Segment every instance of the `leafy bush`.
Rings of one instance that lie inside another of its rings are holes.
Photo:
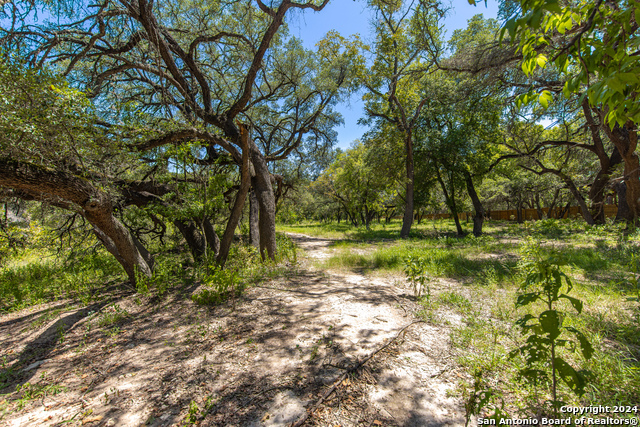
[[[430,289],[428,284],[430,279],[427,270],[428,262],[423,258],[418,258],[410,256],[405,259],[404,271],[407,277],[407,280],[412,286],[415,298],[420,298],[425,291],[426,295],[426,299],[430,299],[431,294]]]

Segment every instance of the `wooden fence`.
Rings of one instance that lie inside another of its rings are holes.
[[[517,220],[518,217],[517,210],[512,209],[510,210],[486,210],[487,218],[494,220]],[[538,209],[522,209],[522,220],[538,220]],[[582,216],[581,211],[579,206],[571,206],[564,214],[562,218]],[[617,205],[605,205],[604,210],[606,217],[612,218],[616,216],[618,210]],[[424,218],[431,219],[447,219],[452,216],[448,213],[442,213],[440,214],[427,214]],[[471,220],[474,214],[471,212],[462,212],[457,215],[462,220]],[[556,218],[559,213],[563,211],[563,208],[553,208],[552,217]],[[548,208],[541,208],[545,216],[548,214]]]

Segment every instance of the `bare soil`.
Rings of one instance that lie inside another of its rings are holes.
[[[293,234],[289,235],[306,254],[298,270],[290,276],[250,288],[241,299],[216,308],[199,307],[188,298],[198,287],[186,288],[159,301],[120,291],[108,292],[102,302],[89,306],[51,305],[32,308],[0,317],[0,384],[8,377],[10,385],[0,392],[0,426],[159,426],[182,425],[219,426],[288,426],[300,419],[330,388],[333,392],[306,420],[304,426],[455,426],[464,424],[464,407],[454,388],[464,374],[456,368],[449,346],[449,324],[415,323],[417,305],[399,277],[371,277],[355,272],[319,271],[308,260],[330,256],[332,241]],[[372,354],[376,354],[358,369],[343,378],[344,371],[352,369]]]

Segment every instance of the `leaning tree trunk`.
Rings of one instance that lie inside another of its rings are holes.
[[[471,176],[469,172],[465,170],[464,175],[468,193],[472,201],[474,207],[475,213],[473,220],[473,232],[474,236],[479,237],[482,233],[482,228],[485,214],[483,206],[479,198],[477,193]]]
[[[449,193],[439,171],[439,167],[435,164],[436,174],[437,178],[442,188],[446,203],[450,210],[450,212],[455,223],[458,236],[463,236],[464,234],[463,230],[461,226],[457,211],[454,195],[455,189],[452,188],[452,192],[450,196]]]
[[[142,252],[138,249],[142,246],[113,214],[113,207],[109,195],[95,187],[86,179],[64,170],[53,170],[29,163],[6,158],[0,158],[0,187],[6,187],[16,189],[35,199],[45,201],[56,200],[52,202],[57,206],[78,212],[78,207],[84,216],[93,226],[96,235],[106,248],[121,264],[132,283],[136,282],[136,273],[149,277],[152,275],[153,259],[146,249]]]
[[[111,202],[104,199],[99,201],[94,198],[85,204],[84,209],[84,214],[87,219],[95,228],[99,230],[96,234],[107,248],[123,267],[129,278],[132,283],[136,283],[136,274],[140,274],[151,278],[153,265],[151,257],[145,249],[143,254],[139,249],[140,243],[136,244],[136,240],[118,219],[113,216],[113,208]]]
[[[405,163],[406,169],[406,184],[405,205],[405,209],[403,219],[403,223],[400,235],[401,238],[408,238],[413,222],[414,198],[414,169],[413,146],[412,135],[410,131],[405,138],[405,149],[406,159]]]
[[[559,174],[578,203],[582,214],[587,224],[592,225],[595,223],[590,211],[584,198],[578,189],[573,181],[567,175],[563,174]]]
[[[216,258],[217,264],[223,267],[227,260],[236,229],[242,213],[251,182],[249,166],[248,132],[245,127],[240,127],[240,141],[242,145],[241,185],[236,195],[235,201],[222,238],[220,242],[220,249]]]
[[[253,186],[259,209],[259,228],[260,252],[263,259],[268,258],[275,261],[276,249],[275,210],[275,196],[273,190],[271,179],[271,174],[269,170],[265,159],[253,141],[249,137],[247,142],[250,148],[251,160],[255,171],[255,175],[252,179]]]
[[[209,249],[213,251],[213,253],[216,257],[219,253],[220,249],[220,240],[215,230],[213,225],[209,219],[210,218],[205,218],[203,222],[203,228],[205,235],[207,243]]]

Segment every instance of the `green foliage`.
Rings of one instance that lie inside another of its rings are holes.
[[[637,253],[633,253],[630,258],[628,265],[628,281],[631,291],[635,295],[627,297],[627,301],[632,301],[638,303],[638,305],[635,309],[635,318],[639,327],[640,325],[640,257]]]
[[[598,1],[559,2],[555,0],[518,0],[519,12],[507,20],[502,31],[502,37],[507,35],[516,42],[523,56],[522,69],[527,75],[531,75],[539,68],[548,68],[552,65],[567,77],[562,91],[567,98],[576,93],[583,93],[585,87],[589,103],[593,106],[604,106],[608,111],[605,122],[612,128],[617,124],[622,126],[629,120],[635,123],[640,122],[640,63],[630,52],[637,51],[639,41],[635,24],[640,18],[640,7],[637,2],[627,1],[613,3]],[[545,90],[537,94],[530,92],[520,99],[524,102],[537,101],[546,109],[552,98],[551,92]]]
[[[102,310],[96,322],[98,327],[109,327],[114,326],[121,323],[129,317],[129,313],[118,305],[114,303]]]
[[[192,295],[192,300],[198,304],[212,306],[221,304],[231,298],[237,297],[241,295],[245,285],[240,279],[237,271],[230,269],[221,269],[217,267],[214,270],[204,277],[202,281],[202,288],[199,292]]]
[[[13,311],[35,304],[69,298],[75,298],[85,303],[101,297],[94,289],[116,278],[121,275],[121,268],[115,259],[110,255],[102,251],[86,254],[81,257],[74,258],[66,262],[52,254],[48,254],[46,250],[42,249],[35,251],[27,251],[21,252],[21,256],[0,268],[0,310]]]
[[[525,258],[522,264],[522,269],[527,274],[522,288],[523,293],[517,297],[516,308],[520,308],[539,302],[544,310],[537,315],[526,314],[515,323],[521,328],[522,334],[527,336],[525,344],[510,353],[510,358],[520,354],[524,359],[526,367],[520,370],[520,376],[535,387],[541,385],[546,386],[550,384],[552,397],[550,402],[555,413],[563,403],[558,399],[557,376],[577,395],[583,395],[590,376],[590,372],[583,370],[578,371],[560,355],[560,348],[573,352],[579,347],[585,360],[592,358],[594,349],[584,334],[572,326],[563,326],[565,314],[556,307],[561,300],[567,300],[578,314],[582,313],[583,301],[568,295],[573,288],[569,277],[560,270],[559,265],[541,257],[535,242],[531,242],[524,249]],[[572,335],[573,339],[565,337],[568,334]],[[550,367],[551,378],[547,375]]]
[[[373,147],[357,141],[350,149],[338,155],[336,159],[311,186],[312,190],[331,199],[337,206],[340,211],[345,213],[352,224],[357,225],[364,225],[368,228],[375,215],[379,212],[396,197],[398,181],[398,177],[393,175],[396,171],[386,169]]]
[[[297,248],[294,242],[286,234],[282,233],[276,233],[276,247],[277,251],[276,256],[276,262],[278,263],[287,262],[293,266],[297,265],[298,261],[297,256]]]
[[[499,420],[510,418],[505,409],[504,399],[494,390],[489,387],[483,377],[483,373],[480,369],[474,376],[473,390],[469,392],[469,396],[465,402],[465,427],[469,425],[472,416],[478,416],[483,413],[491,412],[488,416],[482,417],[485,420],[494,420],[494,424],[499,424]]]
[[[158,256],[154,267],[153,274],[150,278],[136,271],[136,290],[142,294],[147,294],[153,290],[159,296],[163,296],[168,290],[176,285],[186,283],[188,271],[185,268],[182,262],[174,257],[166,256]]]
[[[472,305],[470,301],[463,295],[457,292],[453,291],[439,293],[437,297],[438,301],[445,305],[456,308],[463,313],[469,313],[472,309]]]
[[[34,163],[49,168],[53,166],[63,168],[73,165],[87,166],[100,163],[104,170],[103,155],[109,155],[113,159],[118,155],[113,144],[104,144],[104,135],[91,123],[95,119],[91,104],[83,93],[73,88],[63,79],[44,69],[31,69],[23,64],[0,61],[0,156]]]
[[[404,260],[404,272],[407,277],[407,281],[411,284],[415,297],[420,298],[424,292],[427,300],[431,298],[431,293],[429,285],[430,278],[427,272],[428,262],[423,258],[417,258],[410,256]]]
[[[188,412],[185,418],[185,425],[191,425],[195,424],[198,420],[200,412],[200,409],[195,401],[192,400],[189,404]]]

